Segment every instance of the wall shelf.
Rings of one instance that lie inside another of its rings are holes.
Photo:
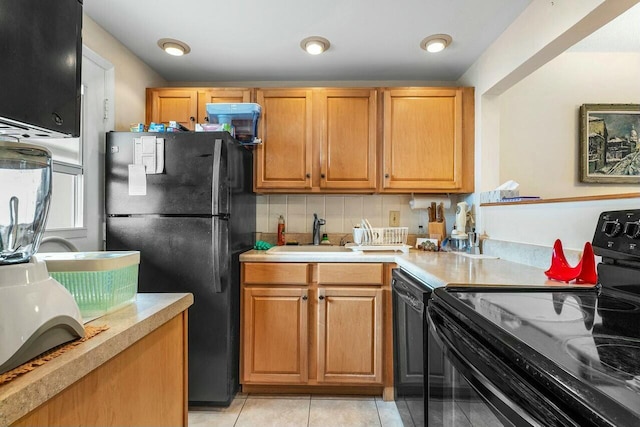
[[[542,199],[512,202],[504,202],[486,203],[480,204],[480,207],[505,206],[510,205],[519,205],[542,204],[555,203],[574,202],[621,199],[636,198],[640,198],[640,191],[635,193],[627,193],[604,195],[584,196],[561,198]]]

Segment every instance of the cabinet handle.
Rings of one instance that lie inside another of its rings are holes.
[[[191,116],[189,120],[192,122],[196,121],[195,120],[195,117]]]
[[[311,178],[311,174],[309,173],[308,172],[305,176],[307,177],[305,178]]]
[[[322,295],[320,295],[319,298],[319,300],[323,300],[326,298]]]
[[[323,180],[325,178],[325,174],[324,173],[320,175]]]
[[[303,295],[305,296],[302,296],[302,300],[306,301],[308,299],[307,295]]]
[[[385,174],[385,178],[387,178],[387,179],[391,176],[388,174],[389,173]]]

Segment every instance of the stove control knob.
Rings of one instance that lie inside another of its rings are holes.
[[[636,221],[638,222],[627,222],[625,225],[624,232],[626,236],[632,239],[635,239],[640,238],[640,221]]]
[[[602,231],[609,237],[613,237],[617,236],[621,233],[622,229],[622,224],[617,220],[613,221],[607,221],[604,223]]]

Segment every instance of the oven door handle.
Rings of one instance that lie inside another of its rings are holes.
[[[580,425],[560,411],[550,402],[530,386],[526,386],[523,381],[515,372],[505,365],[497,358],[493,358],[472,337],[464,338],[465,333],[458,324],[448,318],[437,304],[429,304],[426,317],[430,329],[435,336],[437,345],[444,356],[462,375],[483,400],[492,408],[494,413],[508,425],[523,426],[537,426],[558,425],[579,427]],[[535,408],[535,415],[525,411],[522,405],[509,398],[507,394],[500,390],[504,387],[515,395],[523,396],[523,401],[539,403]],[[476,366],[481,364],[481,369],[493,370],[498,382],[498,386]],[[471,361],[465,352],[473,352],[475,363]]]

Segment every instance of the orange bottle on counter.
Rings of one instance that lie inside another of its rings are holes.
[[[285,245],[285,223],[284,219],[282,215],[280,215],[278,220],[277,237],[277,245],[280,246]]]

